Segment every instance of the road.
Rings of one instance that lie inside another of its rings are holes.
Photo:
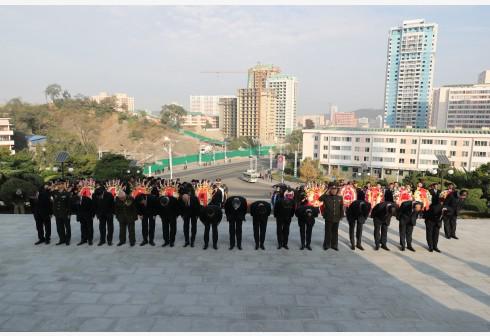
[[[268,200],[270,199],[271,183],[260,180],[256,183],[249,183],[242,180],[240,178],[243,172],[250,168],[250,164],[248,160],[243,160],[226,164],[220,163],[214,166],[205,167],[185,171],[183,170],[174,171],[173,178],[179,178],[185,181],[189,181],[193,179],[208,179],[213,181],[217,178],[221,178],[223,182],[229,187],[229,196],[238,195],[243,196],[251,201],[261,199]],[[259,160],[258,166],[258,170],[264,169],[268,169],[269,165],[269,159],[264,158]],[[169,173],[167,172],[161,176],[169,179]]]

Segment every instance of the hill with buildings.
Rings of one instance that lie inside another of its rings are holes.
[[[169,138],[173,146],[173,154],[179,156],[198,152],[198,140],[186,136],[171,127],[161,124],[159,119],[150,117],[143,114],[135,114],[120,110],[109,101],[95,102],[87,98],[73,98],[67,97],[54,99],[48,103],[35,105],[27,103],[18,98],[13,99],[0,108],[0,116],[10,118],[14,129],[15,149],[20,150],[29,146],[24,137],[32,134],[45,136],[46,141],[42,145],[45,155],[51,155],[60,150],[66,150],[76,155],[96,155],[101,152],[108,152],[124,154],[129,158],[141,162],[157,160],[168,157],[166,150]]]

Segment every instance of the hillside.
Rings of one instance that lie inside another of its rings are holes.
[[[48,155],[52,156],[57,150],[65,150],[78,155],[94,155],[99,151],[125,154],[132,159],[152,161],[168,157],[165,141],[165,137],[170,138],[173,145],[172,149],[175,156],[198,153],[198,141],[194,139],[183,135],[169,127],[161,125],[158,121],[142,116],[132,115],[125,112],[120,112],[109,104],[103,103],[99,104],[83,99],[58,99],[54,103],[34,105],[22,101],[16,97],[0,108],[0,116],[11,118],[16,134],[16,139],[22,139],[23,135],[34,134],[45,135],[49,138],[46,145]],[[20,140],[16,145],[18,150],[23,148]]]

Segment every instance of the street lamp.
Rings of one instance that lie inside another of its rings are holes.
[[[172,154],[172,148],[171,139],[166,136],[164,138],[164,142],[168,144],[169,165],[170,175],[170,179],[173,179],[173,171]]]

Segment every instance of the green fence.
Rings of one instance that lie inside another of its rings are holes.
[[[201,141],[204,142],[215,145],[219,145],[224,146],[224,142],[216,139],[214,139],[204,136],[198,134],[188,130],[182,130],[182,133],[185,135],[192,137]]]
[[[162,171],[163,169],[167,171],[169,167],[169,159],[163,159],[149,165],[145,165],[144,170],[144,175],[154,174]],[[226,158],[243,157],[247,157],[250,155],[259,155],[259,147],[253,147],[248,149],[228,151],[226,153]],[[199,162],[199,154],[186,155],[188,156],[173,157],[173,166],[183,165],[193,163]],[[201,162],[205,163],[210,162],[214,160],[224,160],[225,156],[224,150],[219,152],[215,152],[205,153],[201,155]],[[270,149],[275,146],[260,146],[260,155],[268,155]]]

